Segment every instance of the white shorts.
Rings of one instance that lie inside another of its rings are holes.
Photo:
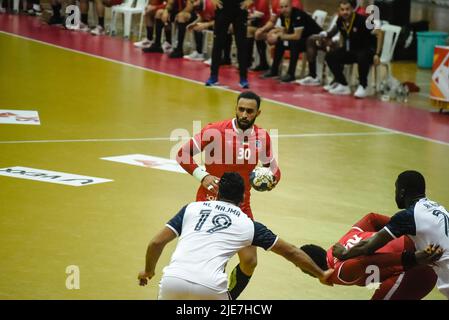
[[[164,276],[161,280],[159,284],[160,289],[159,290],[158,300],[230,300],[229,293],[227,292],[223,293],[219,293],[216,291],[199,284],[194,283],[189,281],[174,277]]]
[[[445,295],[448,300],[449,298],[449,260],[445,260],[437,263],[437,267],[433,267],[438,277],[437,284],[437,286],[440,292]]]

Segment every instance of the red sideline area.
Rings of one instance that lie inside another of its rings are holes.
[[[331,96],[320,88],[302,87],[296,84],[282,84],[274,80],[259,80],[260,73],[249,72],[250,88],[265,98],[324,113],[362,122],[427,138],[449,143],[449,116],[393,103],[386,103],[374,98],[358,100],[351,96],[341,97]],[[169,59],[167,55],[157,54],[143,54],[140,49],[134,48],[132,42],[119,37],[95,36],[80,32],[67,31],[57,26],[48,26],[36,18],[20,15],[0,14],[0,30],[52,44],[87,53],[189,79],[203,82],[209,77],[209,67],[201,62],[190,61],[183,59]],[[231,89],[240,90],[238,86],[238,72],[235,68],[223,67],[220,71],[219,82]]]

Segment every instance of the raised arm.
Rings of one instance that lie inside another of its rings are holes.
[[[313,276],[319,279],[321,283],[325,284],[330,285],[326,280],[333,274],[333,269],[329,269],[324,271],[302,250],[291,244],[279,238],[271,249],[271,251],[277,254],[282,256],[294,264],[304,272]]]
[[[346,260],[355,257],[363,255],[368,255],[372,254],[377,250],[381,248],[393,239],[390,233],[383,229],[382,230],[373,235],[372,237],[366,240],[361,241],[348,250],[345,247],[338,243],[334,245],[333,250],[333,256],[340,260]]]
[[[160,256],[163,251],[164,247],[171,241],[176,238],[176,234],[170,227],[165,227],[152,239],[147,248],[146,257],[145,270],[139,273],[138,278],[141,286],[145,286],[148,282],[154,275],[156,266]]]

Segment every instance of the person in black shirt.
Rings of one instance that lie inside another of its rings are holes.
[[[350,0],[340,0],[339,5],[339,17],[335,26],[332,30],[322,35],[326,37],[332,37],[339,32],[342,38],[342,47],[336,50],[326,53],[326,61],[335,78],[335,82],[339,84],[328,92],[332,94],[341,95],[349,95],[351,92],[347,82],[343,74],[343,68],[345,64],[349,64],[358,63],[359,85],[354,95],[356,98],[363,98],[367,96],[367,80],[370,67],[373,63],[376,65],[380,62],[380,55],[383,38],[379,29],[370,30],[367,26],[365,17],[355,12],[353,4]]]
[[[212,53],[211,71],[209,79],[205,83],[206,86],[211,86],[218,85],[218,76],[222,53],[226,42],[229,39],[228,32],[229,27],[232,23],[237,49],[237,56],[239,67],[239,71],[240,79],[239,84],[241,88],[248,89],[249,85],[247,78],[247,60],[247,27],[248,7],[252,4],[252,0],[212,0],[216,5],[214,32],[214,37]]]
[[[282,28],[276,28],[269,33],[267,39],[269,44],[275,44],[275,53],[271,69],[263,75],[263,78],[268,78],[277,77],[279,73],[279,67],[286,49],[290,50],[290,61],[288,71],[280,80],[283,82],[290,82],[295,80],[295,74],[299,53],[305,51],[306,47],[306,41],[308,37],[314,34],[319,34],[322,30],[321,28],[310,15],[299,9],[292,7],[291,0],[281,0],[280,3],[281,17],[280,15]]]

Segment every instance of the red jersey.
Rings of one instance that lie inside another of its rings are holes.
[[[237,128],[236,119],[232,119],[210,124],[205,127],[178,151],[177,162],[190,174],[198,167],[193,158],[194,155],[204,151],[205,155],[205,168],[208,173],[219,178],[226,172],[236,172],[241,175],[245,183],[245,191],[244,200],[240,207],[250,218],[253,218],[250,206],[250,192],[251,186],[249,180],[249,176],[260,160],[263,166],[269,166],[276,178],[276,182],[280,180],[280,171],[274,158],[272,153],[270,136],[265,130],[254,125],[249,129],[244,132]],[[197,194],[197,201],[216,200],[216,195],[200,185]]]
[[[251,6],[250,6],[248,11],[252,13],[256,11],[261,12],[264,14],[260,19],[261,19],[261,23],[264,24],[270,20],[270,15],[271,17],[270,10],[270,1],[268,0],[255,0]]]
[[[271,11],[273,15],[275,15],[279,16],[280,14],[280,0],[271,0]],[[292,0],[292,7],[295,7],[299,9],[303,10],[303,6],[301,0]]]
[[[201,16],[202,20],[208,22],[214,20],[215,16],[215,8],[211,0],[203,0],[203,2],[202,7],[198,10],[198,14]]]
[[[412,240],[405,235],[390,242],[375,252],[375,254],[368,256],[362,256],[341,261],[333,257],[332,250],[332,246],[327,252],[327,265],[335,270],[331,278],[331,282],[335,284],[365,286],[367,277],[372,274],[367,267],[373,265],[379,267],[380,275],[380,282],[404,271],[402,264],[402,254],[403,250],[415,252],[415,248]],[[369,238],[389,222],[390,218],[379,214],[371,213],[363,218],[352,227],[338,242],[347,248],[350,248],[362,240]]]

